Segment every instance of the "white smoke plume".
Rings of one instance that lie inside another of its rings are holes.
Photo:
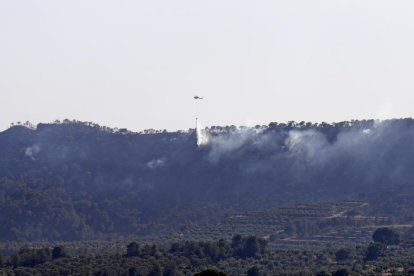
[[[302,161],[320,164],[326,164],[340,157],[348,156],[354,158],[361,158],[367,147],[375,138],[373,130],[365,129],[361,130],[357,129],[350,130],[339,133],[335,141],[330,143],[324,134],[315,130],[295,130],[289,131],[288,136],[285,141],[285,144],[291,155],[298,161],[302,160]]]
[[[257,136],[255,131],[251,129],[245,129],[241,130],[236,130],[231,132],[227,135],[223,135],[215,136],[210,139],[211,149],[209,153],[208,158],[212,163],[217,163],[223,155],[225,156],[233,153],[239,149],[249,141],[253,141],[255,136]]]
[[[297,130],[291,130],[289,134],[285,141],[285,144],[290,151],[296,151],[303,152],[303,151],[312,156],[327,146],[327,142],[325,137],[320,133],[314,130],[305,130],[301,131]]]
[[[33,145],[31,146],[26,148],[25,151],[25,156],[26,156],[32,159],[33,160],[35,160],[35,156],[40,150],[40,146],[38,145]]]
[[[150,161],[146,164],[147,167],[151,169],[154,169],[164,166],[167,160],[167,158],[163,157],[162,158],[156,159],[154,159]]]
[[[206,145],[209,143],[209,136],[207,132],[203,129],[198,119],[196,121],[196,128],[197,146],[200,147]]]
[[[375,150],[373,145],[379,145],[384,138],[384,131],[388,128],[383,124],[376,124],[368,128],[353,128],[343,129],[336,135],[334,139],[329,140],[327,135],[318,129],[295,129],[286,131],[268,132],[258,131],[252,128],[240,129],[235,130],[223,135],[212,135],[209,139],[210,150],[208,154],[208,158],[211,163],[217,163],[224,157],[234,156],[243,154],[249,151],[261,157],[247,167],[253,167],[255,172],[260,165],[269,168],[276,166],[280,166],[282,160],[289,160],[299,167],[301,163],[308,165],[326,166],[337,160],[348,158],[369,162],[369,158]]]

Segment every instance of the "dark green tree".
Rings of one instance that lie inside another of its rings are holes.
[[[134,242],[132,242],[127,245],[127,250],[126,255],[131,257],[132,256],[139,256],[141,252],[140,248],[138,243]]]
[[[16,267],[20,265],[21,261],[20,255],[18,254],[13,254],[10,258],[10,264],[14,267]]]
[[[195,273],[194,276],[226,276],[227,274],[222,272],[215,269],[207,269],[203,271],[198,273]]]
[[[152,256],[157,256],[158,252],[158,249],[156,245],[152,245],[151,247],[150,254]]]
[[[177,276],[178,274],[177,265],[173,262],[169,262],[171,263],[167,263],[164,267],[163,276]]]
[[[340,262],[340,261],[344,261],[352,258],[352,251],[350,249],[346,248],[341,248],[343,249],[338,250],[335,255],[336,256],[336,260]]]
[[[340,269],[332,273],[332,276],[346,276],[350,275],[350,273],[348,269],[344,268],[342,269]]]
[[[252,257],[258,254],[264,254],[266,250],[267,245],[267,241],[265,239],[254,237],[256,236],[243,237],[239,235],[237,235],[233,237],[231,246],[233,250],[233,256],[244,258]]]
[[[242,246],[243,241],[243,237],[239,234],[237,234],[233,236],[232,241],[231,247],[234,249],[235,248],[240,248],[238,247]]]
[[[35,261],[35,262],[41,264],[39,263],[44,263],[51,260],[52,258],[52,253],[50,249],[48,248],[45,248],[37,250]]]
[[[379,228],[374,232],[372,237],[375,243],[376,242],[381,243],[385,245],[398,245],[400,241],[400,237],[398,233],[392,229],[390,228],[385,227],[383,228]]]
[[[155,264],[152,268],[148,275],[149,276],[162,276],[162,270],[159,264]]]
[[[241,254],[241,257],[252,257],[258,254],[263,254],[265,251],[267,244],[267,243],[264,239],[258,238],[254,236],[250,236],[245,239],[243,247]]]
[[[66,255],[65,251],[64,246],[57,246],[53,248],[52,253],[52,258],[55,259],[65,257]]]
[[[138,276],[139,274],[136,268],[134,267],[130,267],[128,270],[128,276]]]
[[[260,250],[260,246],[258,241],[256,237],[252,236],[251,236],[246,239],[243,249],[243,256],[246,257],[252,257],[256,255]]]
[[[260,271],[259,271],[258,267],[254,266],[250,268],[247,272],[247,276],[258,276],[260,275]]]
[[[367,248],[365,259],[368,261],[375,260],[381,256],[383,255],[384,249],[384,245],[380,243],[371,243]]]

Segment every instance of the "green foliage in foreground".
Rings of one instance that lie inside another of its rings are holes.
[[[10,256],[0,256],[1,264],[0,275],[137,275],[165,276],[176,275],[216,275],[220,276],[229,275],[245,275],[249,276],[270,275],[375,275],[387,273],[394,275],[406,275],[414,272],[414,248],[401,248],[394,250],[387,250],[380,244],[376,243],[363,247],[314,250],[269,250],[266,240],[254,236],[244,237],[236,234],[231,241],[225,240],[220,240],[212,242],[187,242],[175,243],[166,248],[155,245],[142,245],[136,242],[128,243],[124,254],[77,256],[67,256],[63,247],[35,249],[23,248],[18,252]],[[371,259],[367,258],[371,251],[381,245],[381,255]]]

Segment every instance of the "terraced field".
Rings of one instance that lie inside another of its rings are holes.
[[[63,244],[69,253],[75,255],[100,254],[121,254],[125,252],[126,246],[133,239],[141,244],[156,244],[167,249],[172,243],[186,241],[215,241],[221,239],[231,240],[234,235],[239,234],[246,236],[252,235],[262,237],[268,240],[270,248],[274,250],[287,249],[317,249],[347,247],[361,245],[366,246],[372,239],[372,234],[378,227],[387,227],[394,228],[402,232],[413,228],[412,224],[393,223],[393,218],[376,214],[374,215],[372,206],[366,202],[358,201],[341,201],[341,202],[318,204],[302,204],[286,207],[275,208],[258,212],[230,213],[218,222],[201,224],[190,224],[179,231],[158,235],[116,237],[86,241],[56,242],[43,241],[28,243],[8,243],[0,244],[0,248],[4,253],[16,251],[23,246],[38,248]]]
[[[339,244],[366,244],[371,240],[372,234],[375,229],[382,226],[401,227],[411,227],[411,225],[390,225],[390,218],[385,216],[373,216],[369,215],[370,207],[368,203],[355,201],[344,201],[336,203],[316,204],[301,204],[290,207],[277,208],[261,212],[256,212],[235,214],[231,214],[221,221],[211,225],[204,225],[192,227],[174,235],[174,239],[189,240],[215,240],[221,238],[229,239],[236,234],[247,235],[257,235],[265,238],[269,240],[271,247],[275,248],[310,247],[319,247],[336,246]]]

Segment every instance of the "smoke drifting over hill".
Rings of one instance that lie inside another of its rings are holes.
[[[78,122],[67,122],[63,124],[41,124],[34,130],[21,127],[14,127],[0,134],[0,190],[4,200],[0,205],[11,214],[18,214],[18,204],[32,204],[28,198],[43,197],[32,202],[42,202],[46,205],[64,201],[68,208],[54,208],[60,218],[78,222],[60,233],[67,233],[68,237],[89,235],[99,232],[105,233],[113,231],[129,233],[137,225],[164,216],[174,209],[192,210],[196,206],[223,205],[233,208],[265,208],[264,204],[248,207],[250,203],[258,200],[280,204],[308,201],[320,201],[352,197],[373,192],[391,187],[414,186],[414,124],[412,119],[383,121],[357,121],[332,124],[293,123],[253,127],[211,127],[203,130],[208,138],[201,147],[197,147],[197,135],[195,131],[170,133],[154,132],[147,134],[130,133]],[[0,228],[0,233],[11,238],[18,234],[10,232],[12,222],[5,222]],[[16,218],[29,223],[36,223],[35,217],[26,217],[24,212]],[[51,233],[39,231],[37,237],[50,237]],[[12,206],[6,195],[17,195]],[[21,235],[25,236],[25,230],[21,228]]]
[[[191,133],[174,133],[141,135],[135,134],[122,135],[105,132],[98,135],[99,130],[84,126],[68,125],[57,125],[43,126],[28,136],[25,144],[24,155],[34,162],[53,165],[63,162],[80,162],[88,164],[100,163],[105,160],[111,171],[117,169],[117,162],[129,164],[121,174],[139,174],[139,178],[147,178],[146,173],[141,169],[146,168],[166,171],[173,170],[181,177],[189,176],[195,173],[204,174],[205,171],[216,170],[210,178],[222,175],[231,176],[233,180],[226,180],[236,187],[239,177],[252,176],[256,173],[266,174],[270,183],[287,185],[311,182],[319,184],[338,183],[333,180],[339,176],[344,185],[372,186],[374,181],[378,185],[405,182],[409,179],[413,157],[414,128],[411,120],[365,121],[332,125],[276,124],[267,127],[245,128],[224,128],[216,127],[208,129],[197,128],[196,137]],[[157,174],[158,178],[152,178],[146,181],[162,182],[163,174]],[[66,139],[67,135],[79,135],[74,139]],[[176,176],[169,174],[170,179],[174,181]],[[42,152],[38,144],[43,144]],[[197,142],[201,148],[194,147]],[[99,155],[100,161],[95,160]]]
[[[27,147],[25,151],[25,155],[29,157],[33,160],[35,159],[35,154],[36,154],[40,151],[40,147],[37,145],[32,145],[34,146]]]
[[[359,185],[363,186],[380,185],[392,182],[406,182],[411,173],[411,163],[413,156],[414,127],[411,120],[368,121],[327,125],[275,124],[267,127],[245,128],[197,128],[196,137],[191,133],[174,133],[142,135],[131,134],[125,135],[106,133],[99,134],[102,138],[96,137],[91,128],[83,126],[66,125],[45,127],[33,132],[29,137],[24,152],[33,161],[56,164],[62,162],[85,162],[89,164],[99,156],[108,163],[112,171],[119,166],[114,163],[135,160],[128,165],[130,171],[125,171],[121,174],[140,174],[140,178],[146,177],[146,173],[142,172],[140,168],[147,168],[166,171],[173,170],[181,177],[189,176],[196,172],[202,174],[206,171],[217,170],[211,178],[222,174],[234,177],[231,181],[236,188],[239,177],[252,176],[256,173],[266,174],[270,183],[287,185],[311,183],[326,184],[327,180],[335,184],[338,175],[345,186]],[[75,133],[80,136],[72,140],[64,140],[65,132]],[[159,173],[158,178],[152,178],[151,181],[160,182],[164,175]],[[41,153],[39,144],[44,145]],[[92,144],[92,140],[97,139],[97,143]],[[170,174],[172,181],[176,176]],[[195,143],[202,147],[197,149]],[[280,179],[284,179],[284,183],[280,183]]]
[[[212,164],[228,161],[234,162],[242,168],[244,173],[266,172],[272,174],[277,179],[286,179],[286,184],[311,182],[312,185],[323,184],[335,186],[339,179],[342,185],[351,186],[370,187],[374,185],[398,184],[407,182],[413,174],[411,168],[411,163],[414,159],[413,145],[414,139],[414,129],[409,120],[376,122],[370,121],[362,125],[358,124],[340,127],[337,126],[271,129],[267,128],[263,130],[247,129],[238,130],[222,135],[213,136],[209,145],[208,158]]]

